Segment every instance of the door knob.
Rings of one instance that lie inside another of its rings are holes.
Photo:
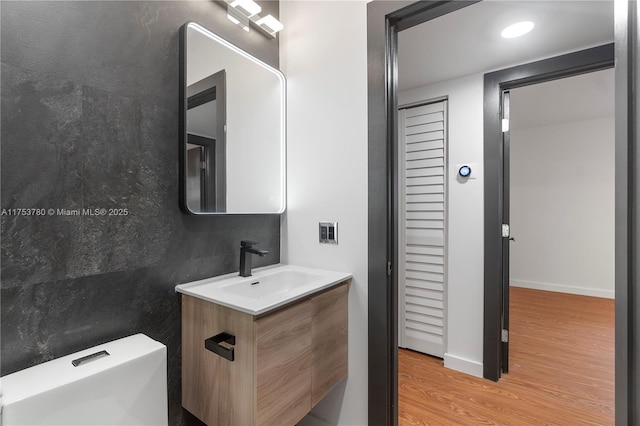
[[[515,238],[513,237],[509,237],[510,242],[511,241],[514,241],[515,243]]]

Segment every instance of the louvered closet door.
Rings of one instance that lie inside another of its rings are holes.
[[[435,103],[399,110],[399,160],[400,164],[399,265],[399,346],[440,357],[444,355],[446,266],[445,258],[446,164],[446,100]]]

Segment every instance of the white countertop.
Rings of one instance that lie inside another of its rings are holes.
[[[192,296],[250,314],[255,315],[263,314],[286,304],[335,285],[352,278],[352,274],[282,264],[253,269],[251,277],[239,277],[238,272],[177,285],[175,291]]]

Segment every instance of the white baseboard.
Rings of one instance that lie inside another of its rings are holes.
[[[446,353],[445,352],[444,359],[444,366],[447,368],[468,374],[474,376],[482,378],[483,376],[483,364],[478,362],[469,360]]]
[[[545,283],[510,279],[510,285],[514,287],[519,287],[540,290],[573,294],[596,297],[614,299],[615,295],[614,290],[593,289],[584,287],[570,286],[551,283]]]

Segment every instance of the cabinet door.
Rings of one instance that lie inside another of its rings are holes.
[[[311,356],[311,300],[305,301],[258,319],[256,328],[257,340],[257,425],[293,426],[311,410],[311,384],[310,380]]]
[[[312,302],[313,309],[312,318],[312,407],[325,397],[334,384],[348,376],[348,291],[350,281],[328,291],[313,297]]]
[[[255,337],[253,316],[193,297],[182,295],[182,406],[208,425],[225,426],[250,425],[254,424],[255,402],[254,375]],[[222,332],[227,332],[236,336],[235,353],[235,360],[232,362],[206,349],[204,340]]]

